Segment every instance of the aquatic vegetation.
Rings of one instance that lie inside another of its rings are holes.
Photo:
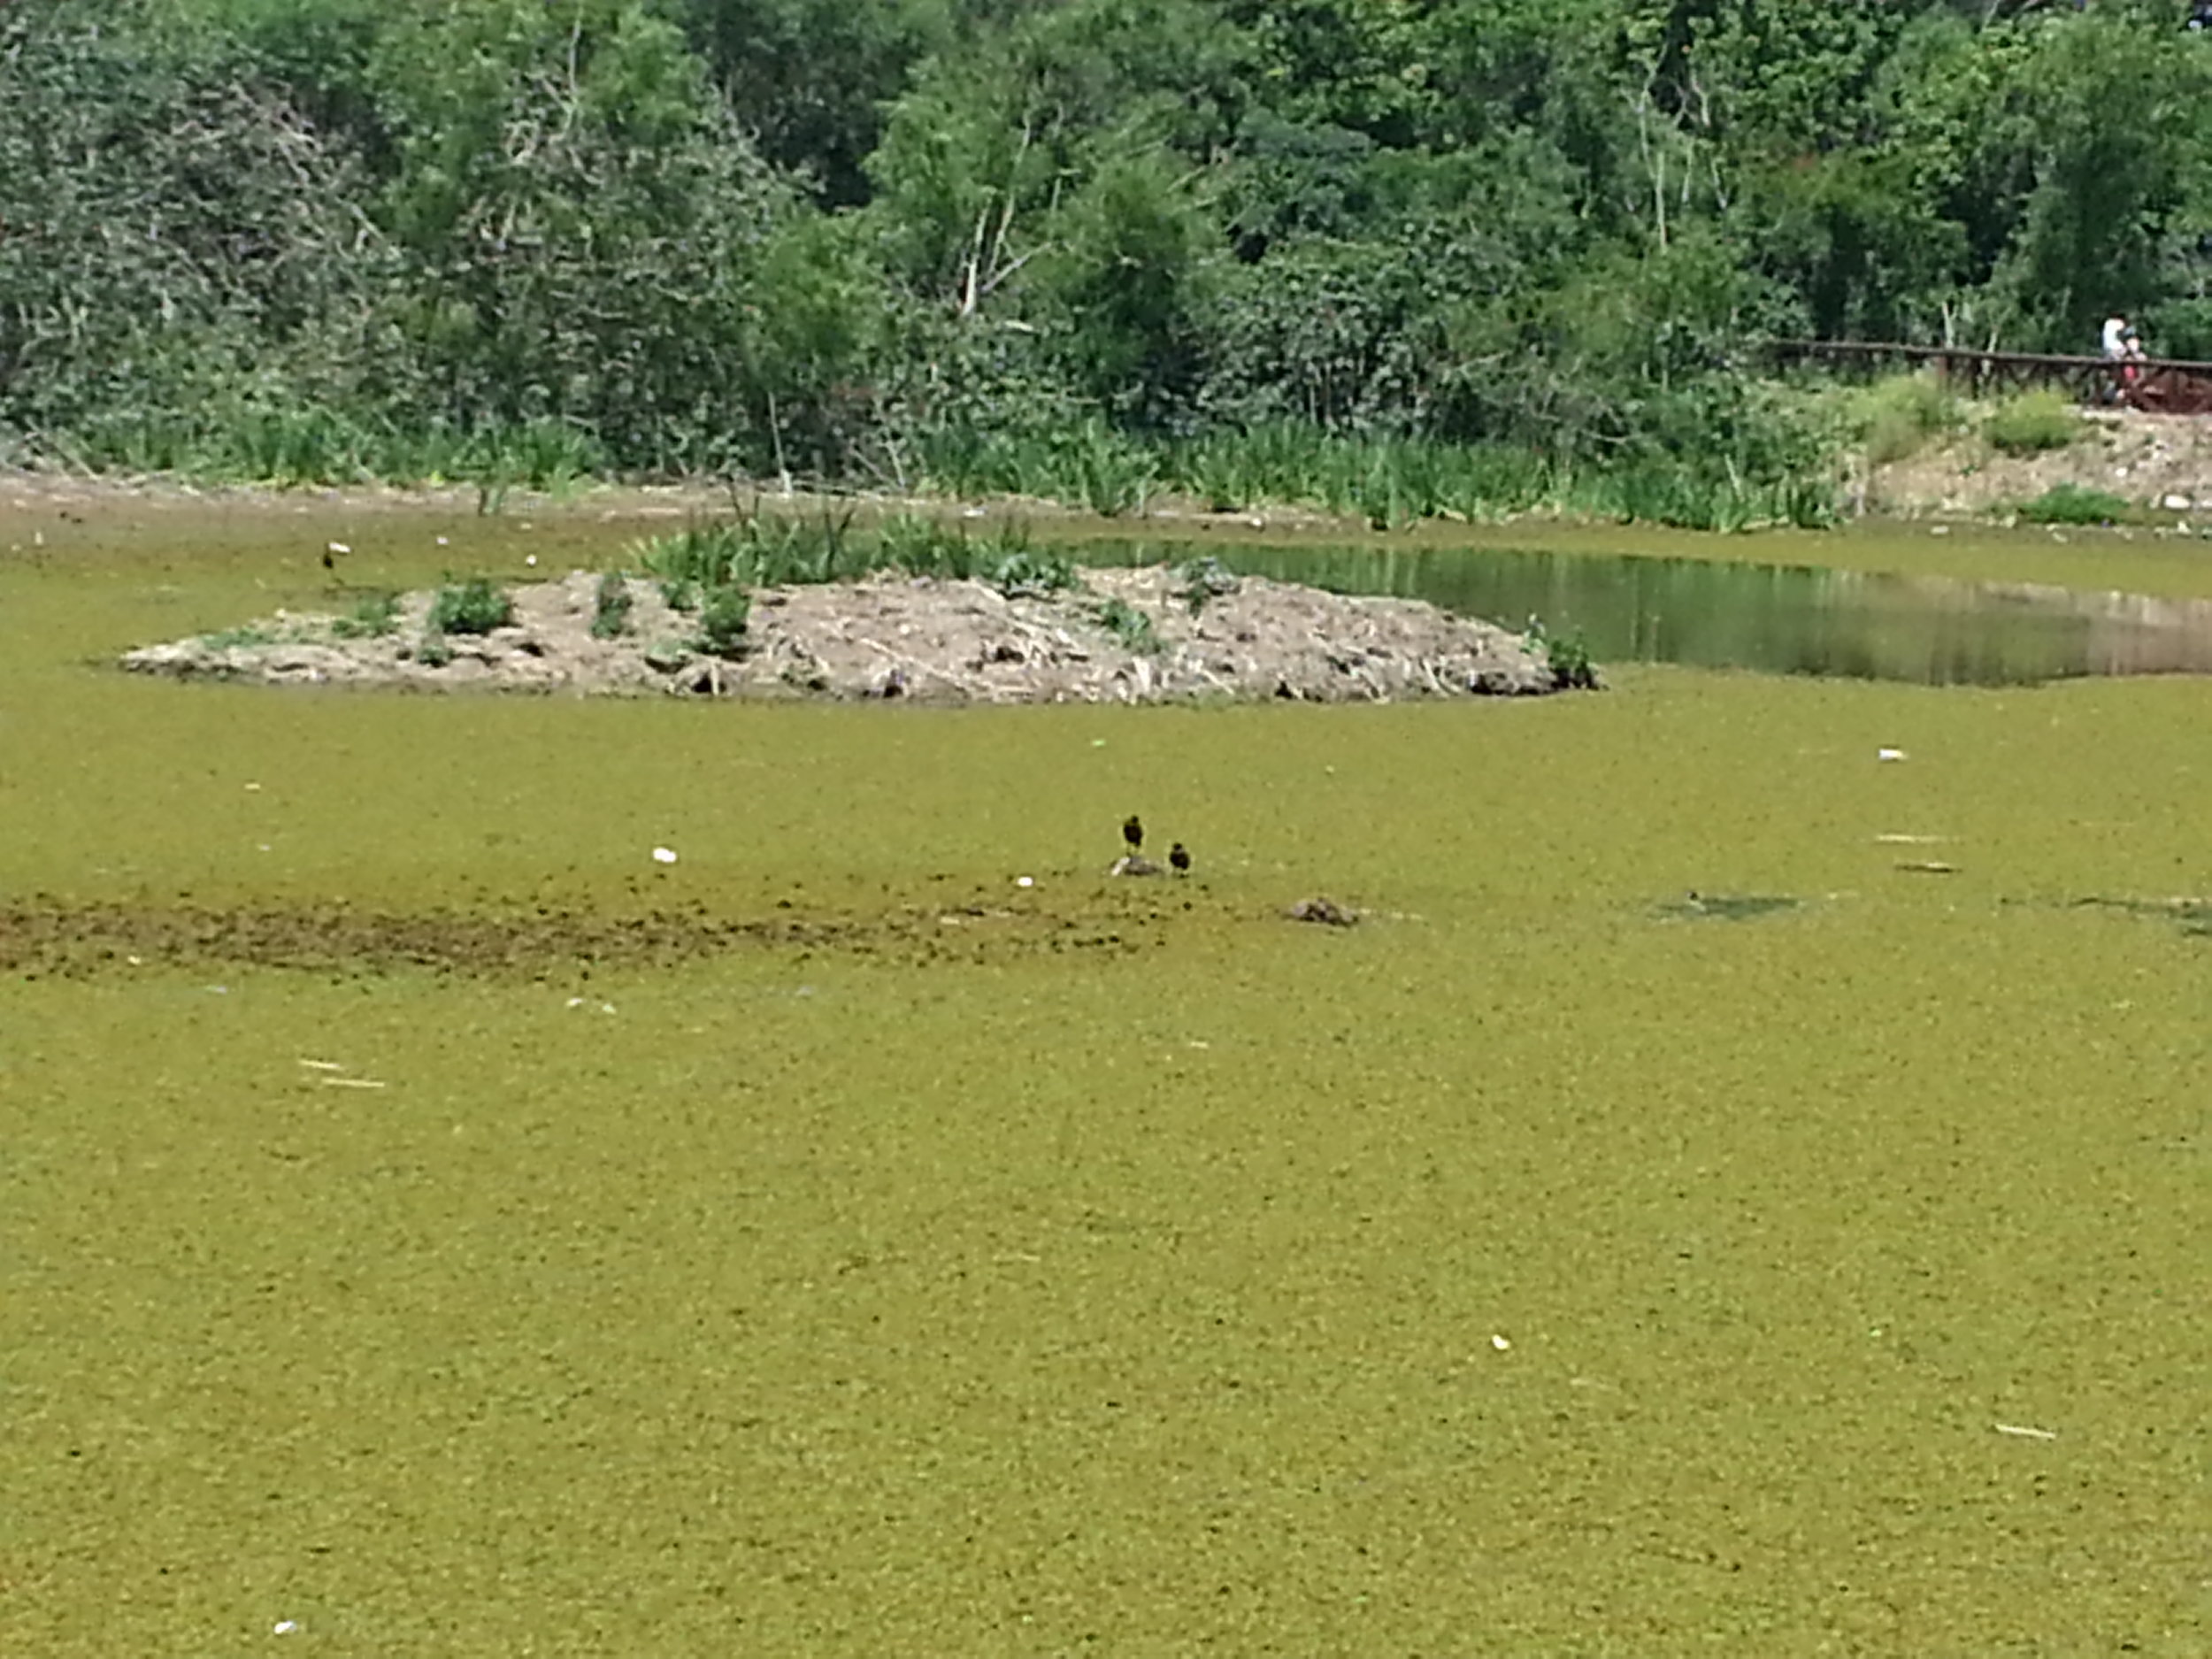
[[[1523,636],[1532,648],[1542,650],[1553,685],[1559,689],[1599,689],[1601,683],[1585,633],[1579,626],[1565,637],[1550,634],[1541,617],[1531,616]]]
[[[434,634],[485,634],[507,625],[512,618],[511,596],[488,578],[476,577],[442,586],[433,598],[426,626]]]
[[[880,709],[215,694],[81,672],[86,657],[175,621],[176,595],[65,562],[0,561],[0,669],[13,772],[37,779],[42,833],[9,838],[0,957],[25,1042],[2,1062],[12,1136],[32,1162],[0,1224],[65,1269],[13,1278],[7,1386],[36,1408],[0,1461],[30,1565],[0,1623],[39,1653],[227,1651],[254,1589],[116,1594],[117,1574],[218,1536],[239,1560],[305,1563],[253,1616],[405,1644],[436,1621],[464,1656],[606,1641],[710,1651],[738,1614],[772,1651],[1006,1647],[1005,1561],[1022,1561],[1035,1648],[1250,1647],[1253,1632],[1337,1652],[1432,1650],[1475,1628],[1508,1651],[1809,1651],[1906,1619],[1937,1650],[2101,1651],[2197,1617],[2197,1563],[2153,1523],[2197,1502],[2195,1326],[2174,1309],[2203,1256],[2202,937],[2064,902],[2197,881],[2212,777],[2175,765],[2212,715],[2212,681],[2096,680],[2022,695],[1653,667],[1609,696],[1519,707],[982,710],[903,719]],[[216,524],[198,550],[119,543],[111,566],[182,585],[194,618],[246,613],[265,565]],[[1101,879],[1132,807],[1159,845],[1193,833],[1205,881]],[[1955,839],[1965,869],[1939,882],[1893,872],[1885,831]],[[595,513],[472,550],[485,561],[604,546]],[[1710,1540],[1725,1564],[1593,1554],[1591,1536]],[[1455,556],[1371,544],[1327,556],[1379,584]],[[803,1546],[810,1577],[702,1578],[692,1556],[761,1560]],[[1395,1514],[1450,1515],[1450,1535],[1358,1556]],[[2015,535],[1975,557],[2114,561]],[[1671,616],[1701,590],[1656,558],[1642,568]],[[1159,1502],[1162,1436],[1201,1506]],[[973,1548],[914,1554],[917,1525],[965,1528]],[[1448,1568],[1471,1549],[1514,1564],[1473,1586]],[[1655,902],[1711,879],[1703,915],[1675,918]],[[2060,1505],[2035,1494],[2083,1458],[2096,1468]],[[1282,919],[1320,894],[1357,926]],[[517,1532],[485,1507],[492,1473],[516,1503]],[[1808,900],[1731,920],[1734,898]]]

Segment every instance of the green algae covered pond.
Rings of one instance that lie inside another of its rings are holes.
[[[326,536],[385,580],[581,558],[635,532],[581,511],[536,525],[310,511],[101,511],[0,521],[0,1653],[368,1653],[2202,1654],[2212,1642],[2210,1262],[2212,680],[2166,676],[1982,688],[1630,665],[1604,695],[1384,708],[902,710],[279,693],[127,678],[106,665],[121,649],[315,598]],[[1187,882],[1105,881],[1129,811],[1197,854]],[[1350,930],[1295,926],[1282,907],[1323,893],[1366,914]],[[1978,579],[2005,562],[2001,538],[1957,553]],[[2212,594],[2211,565],[2163,584]]]

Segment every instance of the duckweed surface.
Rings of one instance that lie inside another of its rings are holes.
[[[1374,708],[884,710],[283,693],[144,680],[97,665],[125,649],[312,595],[325,539],[348,541],[392,587],[629,531],[306,515],[61,524],[0,576],[0,1652],[59,1655],[239,1653],[275,1639],[330,1653],[2161,1654],[2208,1647],[2208,980],[2205,941],[2126,908],[2185,910],[2212,887],[2212,684],[2156,678],[1998,691],[1632,668],[1607,697]],[[1130,811],[1195,856],[1187,879],[1106,879]],[[1740,926],[1686,926],[1667,906],[1686,892],[1799,898]],[[1324,890],[1364,918],[1352,930],[1293,925],[1284,908]],[[1906,844],[1954,867],[1939,880],[1896,868]]]

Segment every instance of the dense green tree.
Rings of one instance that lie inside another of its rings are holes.
[[[1796,438],[1757,390],[1762,340],[1803,333],[2085,349],[2110,308],[2143,313],[2162,347],[2212,351],[2212,35],[2185,32],[2173,0],[19,0],[0,19],[0,429],[58,448],[123,429],[201,426],[286,408],[388,433],[557,429],[622,466],[910,473],[918,447],[1025,432],[1186,434],[1293,420],[1350,433],[1512,442],[1557,457],[1634,457],[1751,472],[1802,465]]]
[[[387,344],[373,318],[381,280],[394,268],[392,251],[362,211],[366,183],[343,153],[334,153],[248,53],[225,36],[164,36],[127,8],[48,4],[20,6],[0,19],[0,422],[50,439],[273,395],[343,399],[378,381]]]

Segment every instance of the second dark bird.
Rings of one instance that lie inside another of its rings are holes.
[[[1187,874],[1192,865],[1191,855],[1182,843],[1179,841],[1172,844],[1169,855],[1169,863],[1178,874]]]

